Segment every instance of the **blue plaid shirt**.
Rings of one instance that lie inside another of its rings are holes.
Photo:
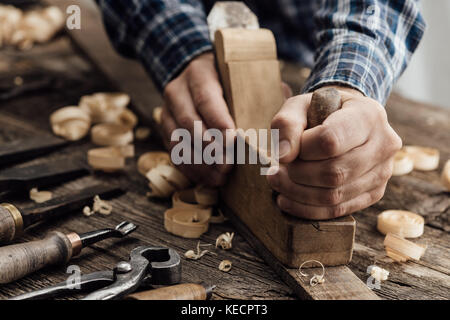
[[[352,87],[384,104],[395,81],[406,67],[424,32],[425,25],[416,0],[254,0],[245,2],[259,18],[261,26],[272,30],[277,40],[279,56],[283,59],[296,61],[313,69],[303,91],[308,92],[326,84],[340,84]],[[107,31],[116,49],[122,54],[141,60],[160,90],[170,81],[179,74],[192,59],[205,52],[212,50],[206,18],[215,1],[208,0],[96,0],[102,10]]]

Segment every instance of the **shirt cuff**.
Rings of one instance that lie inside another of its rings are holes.
[[[166,10],[158,15],[154,20],[150,22],[137,38],[139,39],[136,44],[136,50],[147,71],[152,77],[158,89],[162,91],[167,84],[180,73],[189,62],[197,56],[214,49],[209,37],[209,30],[203,13],[197,11],[192,8],[186,8],[182,6],[178,6]]]
[[[305,92],[311,92],[325,85],[337,85],[341,84],[361,91],[363,94],[376,100],[384,105],[392,89],[393,77],[393,72],[389,62],[386,58],[387,54],[383,52],[383,46],[374,39],[365,35],[348,33],[347,34],[336,36],[318,53],[313,70],[302,91]]]

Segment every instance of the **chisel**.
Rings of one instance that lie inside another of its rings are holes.
[[[124,191],[117,186],[109,185],[96,185],[60,197],[54,198],[43,203],[26,208],[20,208],[14,205],[7,203],[0,204],[0,245],[9,243],[19,236],[26,228],[42,221],[75,211],[87,205],[91,205],[93,199],[96,194],[102,197],[112,197],[120,194]]]
[[[6,169],[0,171],[0,199],[4,199],[11,194],[19,192],[27,192],[34,187],[40,188],[45,186],[54,185],[66,181],[74,179],[81,176],[86,175],[90,172],[88,166],[83,159],[77,158],[67,158],[58,160],[46,162],[44,163],[22,167],[15,167]]]
[[[44,135],[46,136],[40,136],[29,138],[17,140],[0,145],[0,167],[11,163],[15,163],[28,160],[39,155],[45,154],[51,151],[56,149],[61,148],[69,144],[70,142],[57,137]]]
[[[66,263],[73,257],[78,255],[83,248],[108,238],[122,238],[128,235],[138,227],[130,222],[124,221],[115,227],[115,229],[104,229],[81,234],[75,233],[64,234],[60,232],[50,232],[47,237],[41,240],[6,246],[0,248],[0,284],[4,284],[9,283],[41,269],[47,266]]]

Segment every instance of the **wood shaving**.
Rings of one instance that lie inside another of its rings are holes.
[[[119,124],[115,123],[103,123],[93,126],[91,132],[91,138],[93,143],[102,146],[123,146],[129,144],[133,141],[133,131],[129,128]]]
[[[199,259],[207,253],[213,253],[207,250],[200,250],[200,246],[209,246],[210,244],[201,245],[200,242],[201,241],[198,241],[196,249],[197,249],[197,253],[193,250],[188,250],[185,254],[186,259],[197,260]]]
[[[385,238],[384,243],[386,250],[386,254],[396,262],[404,262],[410,259],[418,261],[423,255],[426,249],[426,246],[420,245],[405,239],[399,236],[394,234],[388,233]]]
[[[59,8],[52,6],[42,9],[31,10],[26,12],[12,6],[0,5],[0,48],[4,46],[13,46],[21,50],[28,50],[32,48],[35,43],[44,43],[50,41],[64,27],[65,17],[63,13]]]
[[[312,262],[313,262],[320,265],[322,269],[322,274],[313,274],[309,281],[311,287],[313,287],[317,285],[318,284],[323,284],[325,281],[324,274],[325,276],[325,268],[323,264],[320,261],[316,260],[310,260],[303,262],[299,267],[298,272],[297,270],[297,275],[301,280],[301,277],[308,277],[308,275],[302,272],[302,267],[306,264]]]
[[[138,160],[137,163],[138,170],[141,174],[145,176],[149,171],[157,166],[157,165],[162,164],[171,164],[171,161],[170,156],[168,152],[158,151],[150,151],[152,152],[147,152],[141,155]]]
[[[219,209],[217,211],[217,215],[212,215],[210,219],[210,223],[216,224],[220,224],[223,223],[228,220],[223,214],[219,207]]]
[[[66,139],[72,141],[80,140],[88,134],[91,124],[91,119],[89,113],[81,109],[76,106],[69,106],[57,110],[51,114],[50,121],[52,128],[53,133]]]
[[[157,124],[161,124],[162,120],[161,117],[162,113],[162,109],[164,109],[161,107],[155,107],[153,111],[153,119]]]
[[[31,200],[35,201],[37,203],[42,203],[52,199],[52,192],[48,191],[38,191],[38,189],[36,188],[32,188],[29,192],[29,196]]]
[[[228,260],[224,260],[220,262],[219,266],[219,270],[225,272],[229,272],[231,270],[232,266],[232,262]]]
[[[147,172],[146,176],[149,181],[149,186],[152,191],[152,196],[157,197],[163,198],[172,196],[176,191],[187,188],[190,184],[190,182],[184,174],[176,168],[172,166],[164,164],[158,164],[156,167]]]
[[[386,210],[379,214],[377,220],[377,228],[379,232],[385,235],[389,233],[393,233],[405,238],[415,238],[419,237],[423,234],[424,230],[424,218],[417,214],[412,212],[401,210]]]
[[[387,280],[389,275],[389,271],[377,266],[372,266],[372,268],[370,270],[370,275],[375,279],[379,281],[383,281]]]
[[[422,171],[429,171],[437,169],[439,164],[440,154],[439,150],[432,148],[417,146],[406,146],[401,149],[410,155],[413,160],[414,164],[414,169]]]
[[[112,211],[113,207],[110,203],[106,201],[101,199],[97,194],[94,198],[94,200],[92,210],[87,206],[83,208],[83,213],[85,216],[89,216],[97,212],[103,215],[110,215]]]
[[[147,127],[137,127],[135,131],[135,139],[141,141],[147,140],[151,133],[151,129]]]
[[[134,157],[134,145],[127,145],[125,146],[120,146],[100,148],[95,148],[88,151],[87,155],[87,159],[88,163],[93,169],[100,170],[107,172],[113,172],[125,168],[125,159],[130,157]]]
[[[228,250],[232,248],[232,240],[234,236],[234,232],[230,234],[228,231],[227,233],[221,234],[216,240],[216,245],[215,243],[216,248],[219,247],[220,247],[224,250]]]
[[[121,123],[120,116],[126,117],[125,121],[131,124],[136,120],[135,115],[131,113],[123,114],[123,112],[127,110],[127,106],[130,102],[130,98],[128,94],[120,92],[112,93],[99,92],[91,95],[82,96],[79,102],[80,108],[90,113],[93,123]]]
[[[200,204],[209,206],[216,205],[218,202],[218,197],[219,197],[217,189],[207,187],[202,185],[198,185],[194,190],[196,202]]]

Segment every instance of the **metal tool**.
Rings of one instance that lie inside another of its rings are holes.
[[[126,221],[117,225],[115,229],[104,229],[82,234],[70,233],[66,235],[60,232],[52,232],[44,239],[30,242],[6,246],[0,248],[0,283],[8,283],[21,278],[46,266],[68,262],[71,258],[78,255],[84,247],[88,246],[108,238],[122,238],[128,235],[138,227],[132,223]]]
[[[40,188],[45,186],[57,184],[66,181],[85,175],[89,173],[89,169],[86,163],[80,159],[76,158],[68,158],[24,167],[15,167],[3,170],[0,171],[0,199],[4,199],[14,193],[26,191],[34,187]]]
[[[150,283],[154,285],[171,285],[179,283],[181,279],[181,261],[180,257],[176,251],[170,248],[158,247],[141,246],[132,250],[130,254],[130,258],[128,262],[119,262],[113,270],[101,271],[81,276],[79,284],[79,289],[75,289],[67,285],[66,281],[60,283],[53,286],[18,296],[9,300],[31,300],[46,299],[70,293],[97,290],[84,298],[84,300],[100,300],[119,299],[133,292],[144,283]]]
[[[12,163],[17,163],[22,161],[29,160],[34,157],[44,154],[48,153],[53,150],[67,146],[70,142],[57,137],[48,135],[43,135],[45,136],[40,136],[17,140],[0,145],[0,167]]]
[[[103,198],[108,198],[124,193],[120,187],[112,185],[96,185],[94,186],[82,189],[63,196],[57,197],[43,203],[34,205],[26,208],[21,208],[9,203],[4,203],[0,204],[0,245],[9,243],[21,235],[25,229],[37,223],[66,214],[82,208],[87,205],[90,205],[95,195],[98,195]]]

